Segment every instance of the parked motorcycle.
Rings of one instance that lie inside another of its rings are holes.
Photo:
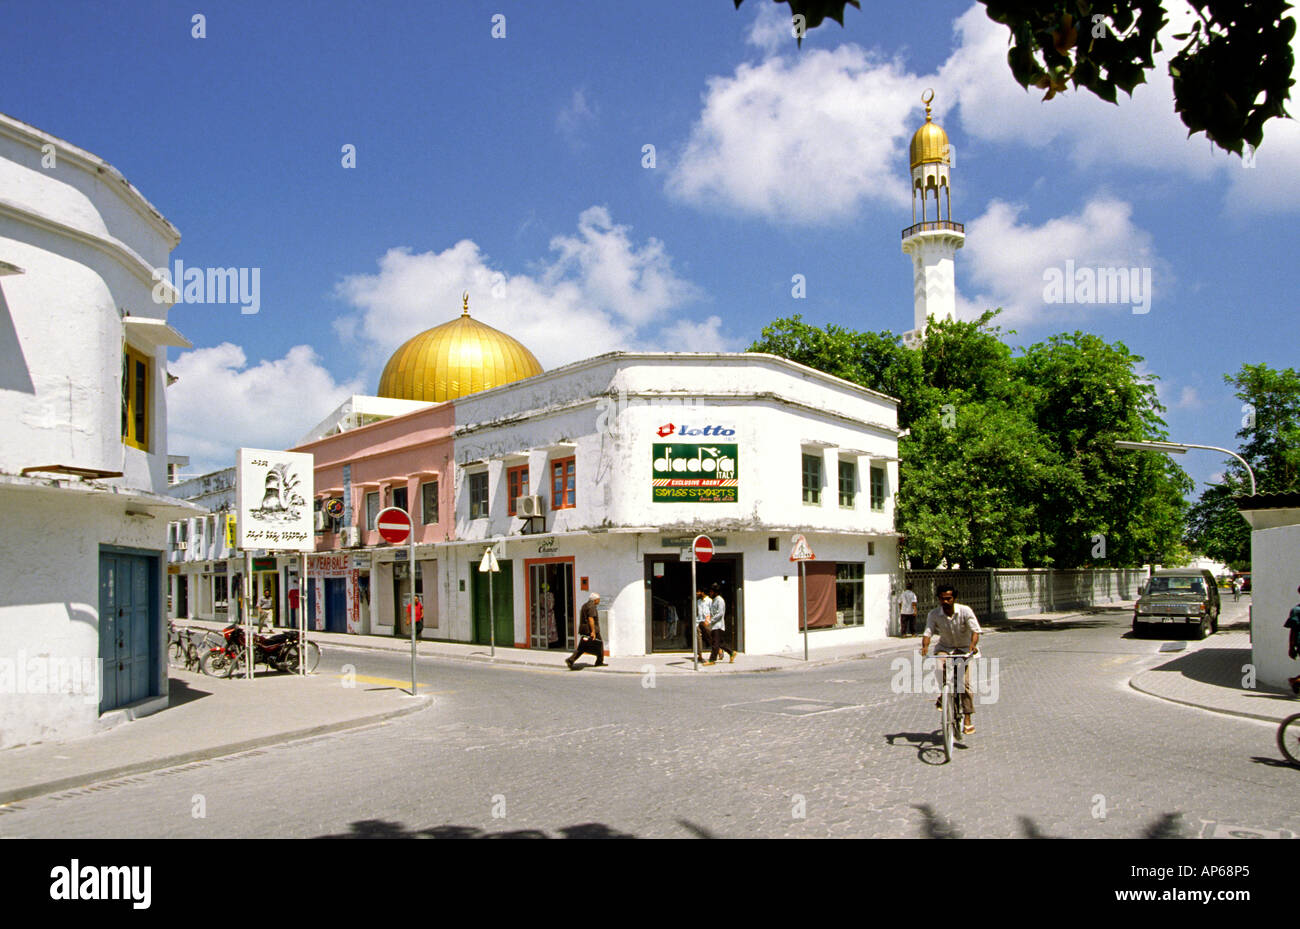
[[[320,657],[320,648],[316,643],[308,640],[301,646],[299,633],[295,630],[271,634],[254,633],[254,665],[259,664],[290,673],[298,672],[300,652],[306,655],[306,672],[311,673],[317,667]],[[200,666],[203,673],[216,677],[227,678],[246,662],[245,633],[242,625],[231,625],[222,630],[224,644],[211,648],[202,658]]]

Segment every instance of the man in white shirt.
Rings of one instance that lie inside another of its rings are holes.
[[[940,660],[946,678],[946,661],[942,656],[954,652],[976,654],[980,631],[979,623],[973,611],[967,605],[955,603],[955,591],[951,585],[943,584],[935,588],[941,605],[928,612],[920,654],[924,657],[927,653],[932,636],[937,632],[939,637],[935,650],[936,655]],[[964,732],[969,734],[975,731],[972,721],[974,702],[971,694],[969,661],[963,661],[964,671],[961,698],[965,721]]]
[[[725,630],[725,603],[716,584],[709,588],[712,595],[710,600],[709,629],[711,641],[711,652],[709,660],[704,663],[710,665],[716,664],[722,650],[727,651],[730,656],[729,662],[734,663],[736,655],[735,650],[728,648],[723,642],[723,634]]]
[[[902,637],[910,637],[915,635],[915,624],[918,598],[913,589],[913,584],[908,582],[905,589],[900,595],[900,633]]]

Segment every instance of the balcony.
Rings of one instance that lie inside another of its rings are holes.
[[[902,231],[901,238],[905,239],[920,232],[937,231],[953,231],[964,234],[964,224],[951,221],[929,221],[915,224],[906,228]]]

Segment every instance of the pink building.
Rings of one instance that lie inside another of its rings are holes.
[[[416,541],[416,591],[424,606],[424,636],[434,638],[438,631],[438,597],[432,586],[437,575],[433,543],[451,540],[454,530],[451,474],[454,416],[452,403],[442,403],[302,444],[292,450],[314,454],[318,528],[315,555],[309,558],[307,598],[308,622],[315,629],[366,634],[410,634],[405,619],[409,595],[408,546],[388,546],[375,529],[375,516],[386,507],[397,506],[411,513]],[[351,499],[350,513],[342,502]],[[428,577],[428,594],[421,588]]]

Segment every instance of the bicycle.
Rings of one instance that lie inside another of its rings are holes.
[[[966,661],[977,656],[980,652],[941,652],[935,651],[935,658],[952,658],[952,673],[948,673],[948,662],[940,660],[940,665],[943,669],[943,680],[940,693],[941,730],[946,763],[951,760],[955,742],[964,742],[962,727],[964,715],[961,711],[957,681],[960,674],[964,686],[965,677],[964,670]]]
[[[1282,753],[1292,765],[1300,766],[1300,714],[1293,714],[1282,721],[1277,732],[1277,743]]]
[[[201,658],[214,644],[222,641],[220,636],[210,631],[189,627],[179,627],[169,621],[168,662],[170,666],[196,672],[201,671]]]

